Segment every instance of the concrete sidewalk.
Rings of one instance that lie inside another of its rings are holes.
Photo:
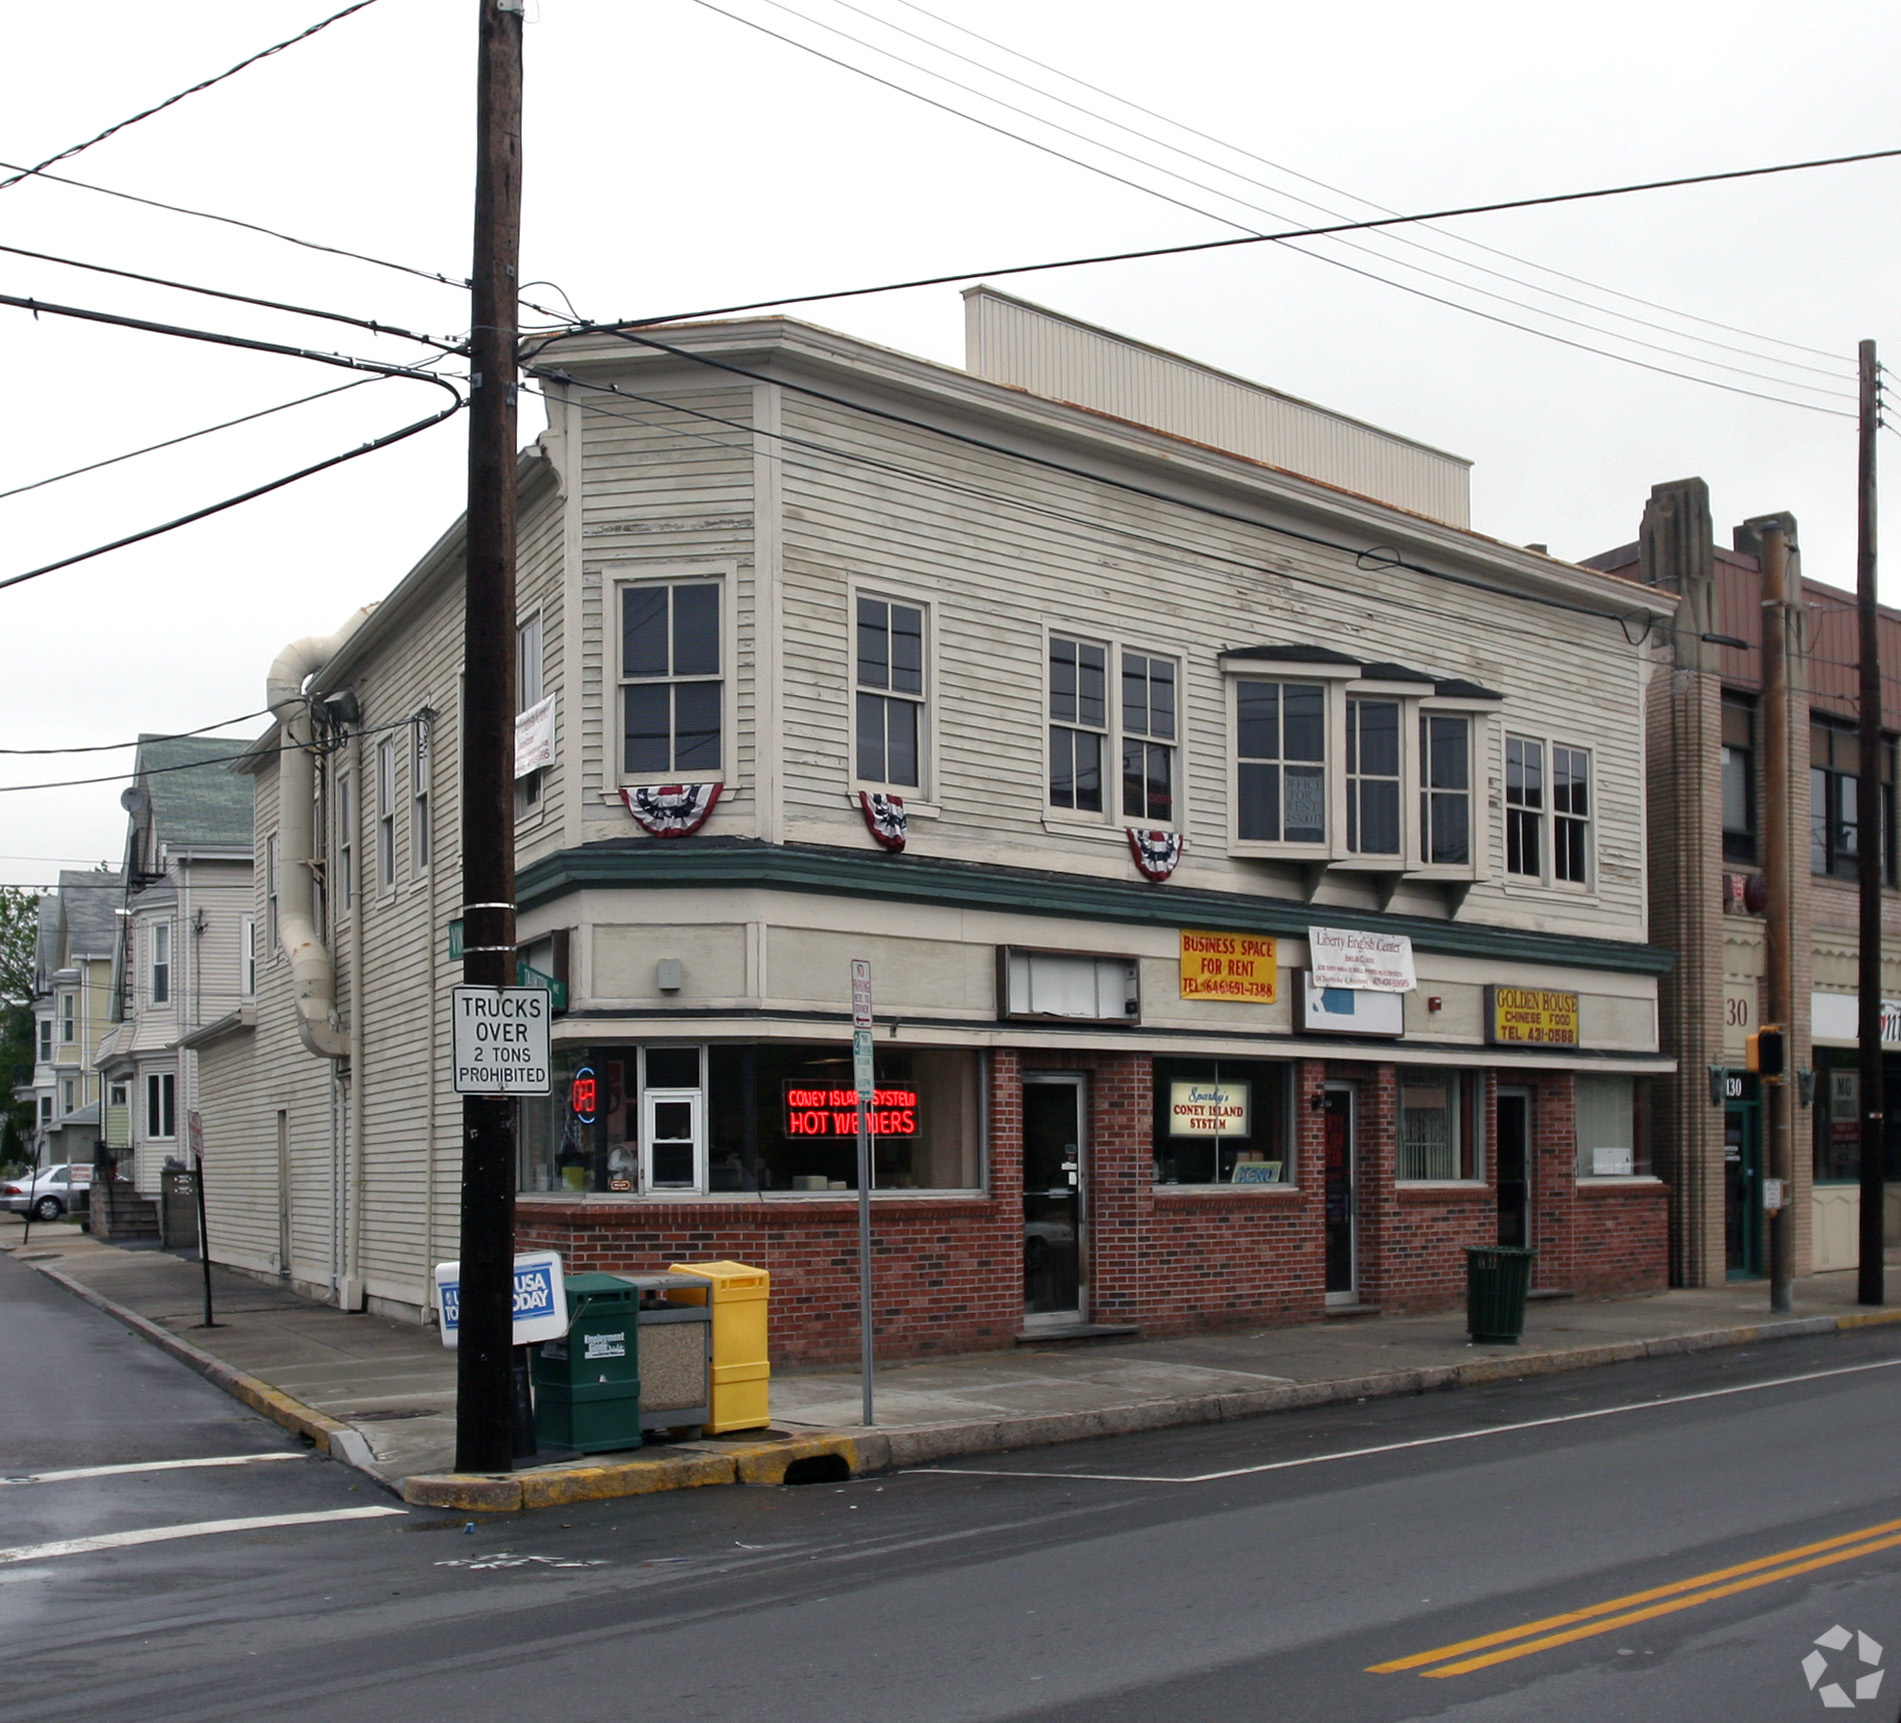
[[[1466,1340],[1462,1312],[1415,1317],[1335,1317],[1318,1324],[1163,1339],[1041,1345],[889,1364],[876,1372],[877,1430],[862,1428],[857,1370],[807,1367],[774,1374],[771,1438],[677,1444],[573,1465],[533,1468],[487,1489],[445,1475],[453,1462],[454,1360],[430,1329],[315,1305],[285,1290],[213,1268],[216,1329],[202,1329],[202,1280],[196,1261],[157,1250],[101,1245],[68,1223],[36,1228],[25,1251],[17,1218],[0,1216],[0,1246],[105,1308],[251,1404],[410,1497],[456,1507],[509,1507],[710,1482],[779,1480],[792,1459],[827,1454],[855,1473],[947,1457],[1440,1388],[1901,1320],[1901,1309],[1859,1310],[1853,1272],[1816,1276],[1797,1284],[1795,1317],[1771,1317],[1762,1282],[1617,1299],[1534,1302],[1520,1347],[1475,1347]]]

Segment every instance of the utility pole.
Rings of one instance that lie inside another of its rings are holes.
[[[1857,584],[1860,641],[1858,821],[1859,947],[1859,1175],[1860,1185],[1858,1303],[1877,1306],[1885,1303],[1884,1230],[1885,1091],[1881,1029],[1882,985],[1882,882],[1889,861],[1881,766],[1883,707],[1876,590],[1876,437],[1878,426],[1878,368],[1872,339],[1859,344],[1859,428]]]
[[[1790,824],[1790,596],[1788,590],[1789,549],[1786,526],[1770,521],[1762,531],[1761,590],[1764,731],[1765,867],[1768,888],[1764,1024],[1782,1027],[1786,1050],[1793,1005],[1794,844]],[[1762,1078],[1762,1115],[1768,1147],[1769,1179],[1780,1192],[1780,1204],[1769,1213],[1770,1309],[1777,1314],[1793,1310],[1789,1086],[1783,1076]]]
[[[513,736],[515,705],[515,634],[518,261],[521,193],[522,0],[480,0],[473,253],[465,603],[462,855],[465,984],[488,987],[513,986],[515,979]],[[515,1103],[513,1097],[464,1095],[460,1207],[460,1306],[457,1360],[457,1471],[510,1472],[515,1455],[513,1325]]]

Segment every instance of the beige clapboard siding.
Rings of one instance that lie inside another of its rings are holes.
[[[1511,728],[1587,746],[1603,764],[1597,781],[1599,869],[1593,893],[1507,892],[1494,881],[1477,886],[1461,918],[1634,936],[1642,922],[1638,824],[1641,797],[1638,662],[1614,624],[1501,599],[1403,570],[1358,571],[1345,556],[1025,466],[788,395],[787,428],[824,442],[935,471],[1069,515],[1114,522],[1171,541],[1150,554],[1124,536],[918,485],[905,488],[850,461],[812,457],[786,461],[786,795],[789,814],[849,830],[849,582],[932,602],[936,637],[936,768],[931,794],[945,814],[918,834],[934,853],[990,855],[999,836],[1036,853],[1037,865],[1126,871],[1100,843],[1046,833],[1040,814],[1043,748],[1041,632],[1045,622],[1175,650],[1185,661],[1189,857],[1180,880],[1227,889],[1259,889],[1272,870],[1227,856],[1227,696],[1214,659],[1222,647],[1302,639],[1485,682],[1504,691]],[[1502,778],[1502,745],[1494,736],[1486,779]],[[1502,821],[1487,834],[1502,872]],[[1234,561],[1199,560],[1183,548],[1202,546]]]

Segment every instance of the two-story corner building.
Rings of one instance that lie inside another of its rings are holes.
[[[101,1087],[93,1062],[112,1023],[112,967],[124,887],[122,875],[105,871],[61,870],[55,890],[42,896],[36,937],[35,1048],[33,1099],[40,1161],[46,1164],[75,1160],[91,1162],[100,1127]]]
[[[183,1043],[192,1032],[236,1014],[253,999],[256,945],[251,839],[252,811],[248,785],[227,768],[247,744],[228,739],[144,737],[138,745],[133,783],[121,796],[128,813],[123,927],[113,968],[113,1029],[100,1048],[97,1064],[106,1086],[105,1138],[118,1179],[148,1197],[157,1195],[167,1159],[185,1160],[185,1121],[197,1102],[195,1057]]]
[[[554,342],[532,359],[551,429],[521,460],[517,824],[522,960],[559,983],[557,1092],[523,1105],[517,1235],[592,1270],[724,1255],[771,1269],[777,1356],[833,1359],[855,1349],[850,963],[870,960],[877,1030],[874,1179],[879,1345],[891,1354],[1010,1344],[1023,1330],[1180,1329],[1456,1302],[1468,1243],[1531,1242],[1550,1291],[1662,1286],[1668,1193],[1648,1171],[1639,1097],[1661,1058],[1644,886],[1644,633],[1675,596],[1482,537],[1467,525],[1467,463],[1417,443],[993,293],[973,290],[964,371],[777,317]],[[199,1037],[217,1256],[343,1300],[420,1313],[434,1260],[455,1256],[460,1111],[447,1064],[449,987],[458,980],[459,527],[368,614],[284,652],[269,679],[279,723],[253,752],[263,950],[255,1017]]]
[[[1872,820],[1858,812],[1859,625],[1854,595],[1805,576],[1793,516],[1758,516],[1734,529],[1731,547],[1715,543],[1707,485],[1695,478],[1653,488],[1638,540],[1589,562],[1675,592],[1683,601],[1678,628],[1656,642],[1662,665],[1651,707],[1652,932],[1679,957],[1663,988],[1664,1044],[1678,1068],[1658,1086],[1656,1158],[1674,1188],[1673,1274],[1682,1284],[1709,1284],[1766,1273],[1764,1088],[1746,1069],[1746,1039],[1767,1012],[1766,869],[1772,809],[1764,797],[1764,606],[1771,601],[1761,561],[1764,530],[1779,524],[1790,548],[1789,589],[1799,596],[1790,630],[1789,793],[1782,815],[1791,857],[1793,996],[1786,1023],[1790,1072],[1813,1072],[1813,1105],[1792,1077],[1794,1273],[1850,1268],[1857,1262],[1859,1214],[1858,853],[1873,831],[1885,859],[1882,957],[1888,1105],[1884,1152],[1890,1179],[1901,1175],[1901,884],[1897,876],[1894,792],[1889,786]],[[1884,684],[1882,781],[1892,787],[1901,711],[1890,670]],[[1901,613],[1882,607],[1878,623],[1883,664],[1901,664]],[[1889,1192],[1888,1233],[1901,1235],[1901,1187]]]

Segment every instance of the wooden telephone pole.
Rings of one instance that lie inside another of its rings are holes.
[[[1887,811],[1883,805],[1882,743],[1883,687],[1879,652],[1876,583],[1876,438],[1878,427],[1878,368],[1873,340],[1859,344],[1859,419],[1857,585],[1859,620],[1859,778],[1857,787],[1859,916],[1859,1176],[1858,1303],[1877,1306],[1885,1303],[1884,1232],[1885,1090],[1882,1039],[1882,885],[1887,866]]]
[[[1790,589],[1788,532],[1780,521],[1765,522],[1761,537],[1761,590],[1764,742],[1765,869],[1767,882],[1764,1024],[1781,1027],[1788,1046],[1787,1026],[1794,1020],[1793,872],[1797,860],[1788,814],[1791,787],[1790,658],[1794,602]],[[1780,1198],[1768,1214],[1770,1309],[1775,1313],[1793,1310],[1793,1243],[1789,1197],[1793,1171],[1789,1084],[1781,1074],[1762,1077],[1761,1108],[1771,1182]]]
[[[513,742],[515,702],[518,263],[521,195],[522,0],[480,0],[477,149],[474,215],[466,549],[462,820],[464,981],[483,987],[513,986],[516,976]],[[514,1459],[513,1261],[516,1103],[511,1096],[463,1097],[456,1468],[465,1472],[509,1472]]]

